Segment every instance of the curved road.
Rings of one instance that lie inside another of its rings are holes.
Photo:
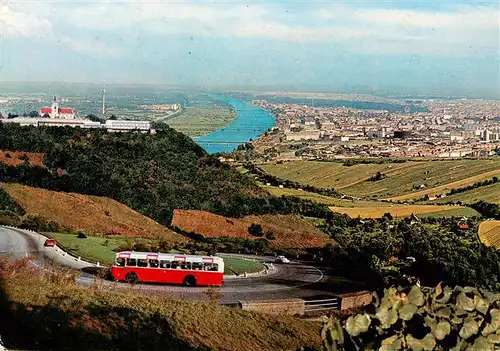
[[[279,299],[297,297],[308,299],[325,298],[338,293],[338,283],[321,268],[312,266],[305,263],[294,262],[286,265],[274,265],[275,269],[269,271],[269,275],[264,275],[246,278],[226,277],[223,287],[217,289],[220,296],[220,302],[228,304],[235,303],[241,300],[252,300]],[[43,246],[46,237],[33,232],[14,228],[0,226],[0,255],[6,255],[18,258],[29,256],[34,257],[33,262],[41,267],[57,264],[69,267],[79,271],[80,275],[78,282],[83,285],[102,284],[110,289],[117,290],[138,290],[145,294],[178,297],[193,299],[209,299],[206,287],[196,287],[190,288],[172,285],[140,284],[132,286],[128,284],[101,280],[86,272],[95,269],[95,265],[83,261],[79,261],[74,257],[57,248]],[[263,261],[267,258],[251,257]]]

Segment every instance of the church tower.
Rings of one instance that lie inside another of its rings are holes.
[[[59,115],[59,105],[57,101],[56,96],[54,96],[53,101],[51,108],[51,113],[50,117],[53,118],[57,118]]]

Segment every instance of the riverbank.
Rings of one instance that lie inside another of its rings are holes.
[[[176,130],[193,138],[205,136],[216,130],[223,128],[232,122],[233,122],[236,117],[236,112],[231,108],[208,108],[189,107],[183,108],[182,112],[169,119],[165,120],[168,125]]]
[[[212,95],[212,97],[220,101],[231,105],[236,113],[236,117],[232,123],[203,137],[193,139],[209,153],[227,152],[231,152],[240,145],[252,140],[256,139],[263,133],[275,125],[275,121],[270,113],[254,105],[248,103],[244,101],[225,96]]]

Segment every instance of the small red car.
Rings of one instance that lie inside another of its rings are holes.
[[[44,246],[48,247],[52,247],[56,246],[56,240],[52,239],[47,239],[44,244]]]

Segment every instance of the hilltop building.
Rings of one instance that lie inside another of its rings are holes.
[[[65,119],[74,119],[75,117],[73,109],[68,107],[60,107],[55,96],[54,95],[53,102],[51,106],[52,107],[42,107],[39,112],[39,113],[41,117],[45,117]]]

